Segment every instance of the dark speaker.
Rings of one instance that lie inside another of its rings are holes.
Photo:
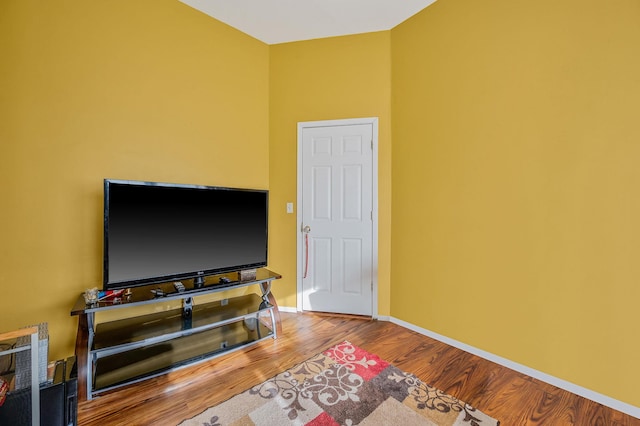
[[[78,402],[77,398],[78,392],[76,356],[67,359],[65,365],[65,399],[66,397],[65,406],[65,426],[77,426],[77,410]]]

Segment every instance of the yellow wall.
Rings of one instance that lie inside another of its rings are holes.
[[[640,4],[633,0],[606,2],[591,0],[516,2],[510,0],[441,0],[392,31],[393,178],[392,271],[391,312],[393,316],[631,404],[640,406],[638,355],[640,351],[638,304],[640,297],[640,119]]]
[[[245,187],[268,188],[268,105],[269,47],[175,0],[124,0],[100,1],[66,0],[4,0],[0,2],[0,189],[0,332],[47,320],[50,328],[50,360],[72,354],[77,320],[68,315],[76,298],[86,287],[101,286],[102,228],[102,179],[106,177]]]
[[[389,315],[390,265],[391,134],[390,129],[390,31],[283,44],[270,46],[270,186],[270,266],[284,277],[273,286],[280,306],[296,307],[296,239],[299,234],[295,214],[285,214],[286,202],[296,202],[297,138],[297,122],[364,117],[379,117],[379,265],[378,272],[379,294],[378,310],[381,315]]]

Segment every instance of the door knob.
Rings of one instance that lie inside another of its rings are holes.
[[[311,230],[310,226],[304,226],[302,230],[305,233],[310,233],[311,231]]]

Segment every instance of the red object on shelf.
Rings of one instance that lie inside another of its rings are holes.
[[[0,379],[0,406],[2,406],[5,400],[9,385],[8,384],[1,376]]]
[[[121,290],[116,290],[100,291],[98,294],[98,300],[101,301],[107,299],[109,299],[119,297],[123,294],[125,290],[123,289],[119,289]]]

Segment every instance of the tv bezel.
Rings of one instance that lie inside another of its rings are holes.
[[[266,267],[268,260],[268,235],[269,191],[265,189],[256,189],[175,183],[116,179],[104,178],[103,207],[103,280],[102,284],[103,290],[116,290],[187,279],[194,279],[194,287],[198,288],[202,286],[205,277],[256,268]],[[240,264],[226,267],[176,273],[108,283],[109,271],[109,215],[111,184],[147,187],[159,187],[201,190],[222,191],[256,192],[265,194],[265,233],[264,262],[260,262],[248,264]]]

